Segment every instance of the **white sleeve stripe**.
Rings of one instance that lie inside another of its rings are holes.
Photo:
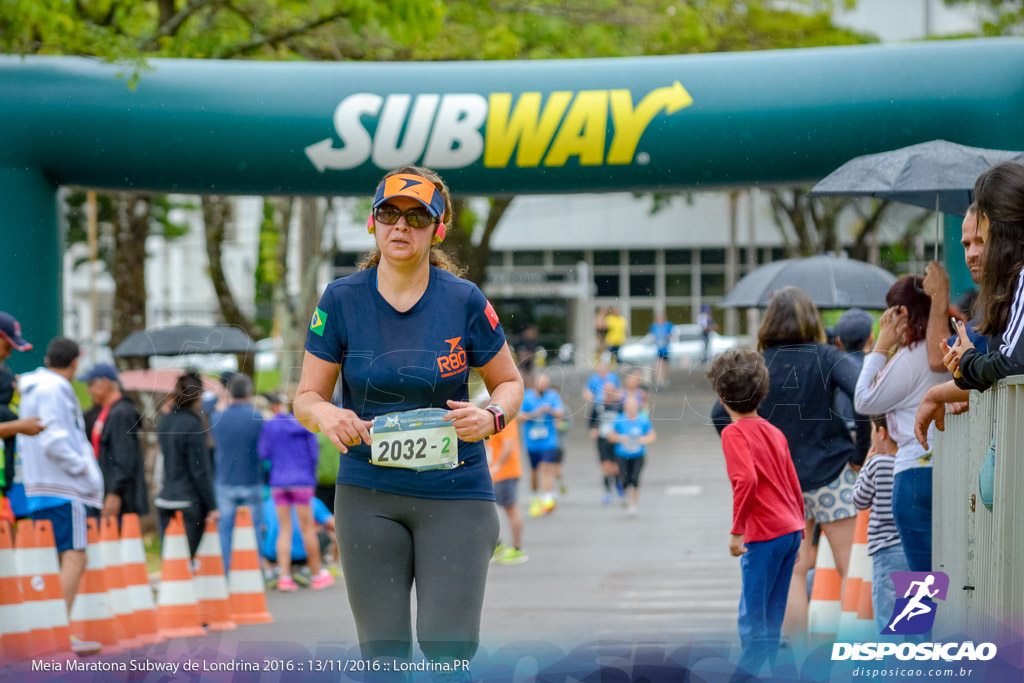
[[[1011,356],[1020,339],[1021,333],[1024,328],[1024,297],[1024,278],[1019,275],[1014,298],[1011,307],[1011,313],[1010,320],[1004,335],[1004,342],[999,349],[1004,355]]]

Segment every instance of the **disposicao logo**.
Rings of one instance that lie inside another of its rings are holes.
[[[340,147],[329,137],[305,147],[306,155],[319,172],[356,168],[371,159],[377,167],[386,169],[417,163],[436,169],[465,168],[482,159],[485,168],[506,168],[513,162],[519,168],[562,167],[574,156],[582,166],[641,164],[649,162],[649,155],[635,153],[641,137],[658,113],[670,115],[690,106],[694,100],[678,80],[672,84],[651,90],[635,103],[630,89],[617,89],[520,93],[513,105],[513,92],[494,92],[487,97],[474,93],[453,93],[391,94],[357,93],[341,99],[332,116]],[[372,134],[364,123],[364,119],[377,120]]]
[[[950,578],[943,572],[893,572],[891,576],[897,596],[904,596],[896,599],[894,610],[882,635],[918,635],[928,632],[934,623],[937,606],[935,600],[946,600]]]
[[[943,572],[893,572],[891,576],[898,597],[888,622],[880,635],[888,636],[905,635],[919,635],[928,632],[934,624],[937,607],[936,600],[946,600],[950,578]],[[955,661],[959,660],[986,661],[995,658],[998,648],[992,643],[978,643],[968,642],[894,642],[834,643],[831,660],[879,660],[892,655],[900,660],[935,661]]]

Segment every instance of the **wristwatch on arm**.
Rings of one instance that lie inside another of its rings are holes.
[[[504,410],[499,406],[495,404],[491,404],[484,408],[494,416],[494,435],[500,432],[506,427],[506,418]]]

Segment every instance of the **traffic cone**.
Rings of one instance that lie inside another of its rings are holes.
[[[842,583],[834,561],[834,557],[825,535],[820,536],[811,597],[808,612],[808,633],[835,636],[838,630],[841,607],[841,595]]]
[[[43,591],[41,602],[45,602],[48,607],[49,619],[57,653],[70,651],[69,630],[69,616],[60,581],[60,567],[51,520],[39,520],[34,523],[39,547],[49,549],[40,555],[46,564],[42,567]]]
[[[842,639],[849,639],[853,638],[856,628],[860,598],[863,587],[863,579],[868,561],[867,542],[868,523],[870,514],[868,510],[861,510],[857,516],[854,538],[850,556],[848,572],[844,583],[842,597],[842,605],[838,631],[838,636]]]
[[[212,631],[234,630],[237,626],[231,618],[227,581],[224,574],[221,544],[219,539],[218,524],[209,519],[195,557],[196,565],[195,581],[199,605],[200,620]]]
[[[29,630],[22,599],[19,576],[16,563],[12,529],[7,520],[0,520],[0,613],[3,617],[0,621],[0,667],[29,658]]]
[[[127,589],[120,552],[120,541],[117,524],[117,517],[107,516],[101,520],[101,535],[100,546],[105,566],[105,576],[118,638],[120,643],[130,649],[144,644],[135,637],[137,630],[130,598]]]
[[[163,539],[162,572],[157,601],[157,621],[160,635],[169,638],[205,635],[206,631],[202,626],[199,618],[196,592],[190,567],[191,558],[184,528],[182,513],[178,512],[168,525]]]
[[[116,625],[110,595],[107,590],[102,548],[100,544],[100,533],[96,518],[88,518],[87,523],[87,565],[72,606],[70,631],[82,639],[101,643],[104,654],[118,654],[124,652],[118,641]]]
[[[858,601],[858,610],[855,634],[854,640],[862,642],[870,641],[877,638],[878,634],[874,620],[872,595],[873,575],[873,563],[870,557],[865,568],[860,597]]]
[[[23,520],[18,526],[15,541],[15,554],[22,599],[24,604],[23,613],[29,632],[29,649],[30,657],[36,657],[56,650],[57,644],[52,631],[51,613],[44,575],[51,559],[48,555],[56,555],[55,548],[41,547],[35,525],[31,520]]]
[[[237,508],[232,537],[232,550],[228,582],[231,617],[237,624],[252,624],[273,623],[273,618],[267,610],[264,580],[260,569],[257,545],[257,539],[250,511],[245,505]]]
[[[148,579],[146,568],[145,548],[142,540],[138,514],[129,513],[122,516],[120,548],[126,588],[133,611],[136,640],[144,645],[163,642],[164,638],[159,634],[153,592]]]

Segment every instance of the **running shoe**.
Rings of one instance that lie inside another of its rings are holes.
[[[547,500],[542,503],[542,514],[547,515],[553,512],[557,508],[557,504],[554,498],[552,498]]]
[[[277,590],[283,592],[295,592],[298,590],[298,586],[291,576],[282,576],[278,579]]]
[[[531,501],[529,508],[529,515],[532,517],[536,517],[540,516],[544,513],[543,506],[540,499],[535,497]]]
[[[601,499],[602,505],[606,506],[610,505],[613,501],[613,497],[610,493],[606,493]]]
[[[632,505],[628,506],[626,511],[627,515],[632,517],[637,515],[637,508],[635,505]]]
[[[75,635],[70,635],[69,638],[71,650],[78,656],[88,656],[100,653],[102,649],[102,644],[98,642],[85,640]]]
[[[327,565],[327,568],[331,575],[337,578],[341,578],[343,575],[342,568],[337,564],[332,562]]]
[[[516,565],[524,563],[530,558],[520,549],[513,547],[507,547],[507,548],[503,555],[498,560],[499,564],[504,565]]]
[[[312,590],[320,590],[335,584],[335,579],[327,569],[321,569],[321,571],[316,575],[312,577],[311,586]]]
[[[494,551],[492,555],[491,562],[495,562],[499,560],[511,547],[499,542],[496,546]]]
[[[302,566],[294,569],[292,573],[292,578],[299,587],[308,588],[312,585],[312,576],[308,566]]]
[[[563,480],[559,480],[559,492],[562,496],[563,495],[567,494],[567,487]]]

